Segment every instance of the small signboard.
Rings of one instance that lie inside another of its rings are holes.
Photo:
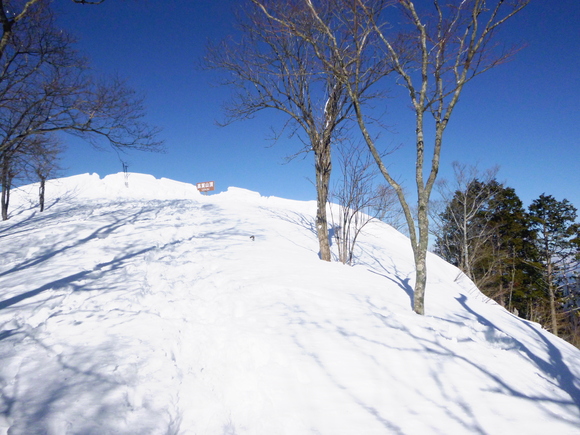
[[[198,190],[198,191],[203,192],[212,191],[215,189],[214,182],[215,181],[207,181],[209,182],[205,182],[197,183],[196,186]]]

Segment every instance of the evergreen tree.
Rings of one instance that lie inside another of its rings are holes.
[[[537,253],[535,245],[535,235],[530,226],[530,219],[514,189],[509,187],[498,186],[497,190],[489,205],[490,224],[493,232],[491,252],[495,259],[492,263],[495,267],[488,288],[482,289],[510,311],[514,311],[524,317],[529,318],[533,300],[543,297],[536,284],[539,278],[537,270],[533,266],[537,260]]]
[[[570,293],[570,282],[577,271],[580,251],[580,225],[575,222],[577,215],[577,209],[566,199],[559,201],[550,195],[541,194],[539,198],[533,201],[529,208],[531,219],[532,228],[536,231],[537,237],[536,245],[538,250],[541,270],[543,278],[541,284],[549,299],[550,318],[552,333],[558,336],[559,323],[558,312],[565,311],[565,301],[566,293]]]
[[[484,183],[478,180],[471,180],[464,191],[457,190],[444,211],[439,217],[441,230],[436,238],[435,251],[448,261],[457,266],[471,279],[482,292],[508,309],[526,317],[532,314],[535,300],[543,295],[535,284],[538,279],[537,269],[533,267],[537,258],[534,240],[534,232],[530,229],[529,218],[521,201],[513,188],[505,187],[494,179]]]
[[[484,183],[473,179],[464,190],[457,190],[439,217],[440,223],[435,246],[436,253],[457,266],[470,277],[482,292],[516,314],[549,327],[553,333],[580,347],[580,224],[576,223],[577,211],[567,200],[559,201],[548,195],[542,195],[531,204],[527,213],[514,189],[501,185],[494,180]]]

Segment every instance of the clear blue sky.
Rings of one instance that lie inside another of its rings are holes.
[[[146,95],[149,121],[161,127],[167,154],[132,152],[122,158],[129,162],[129,170],[191,183],[214,180],[218,192],[233,186],[254,190],[263,194],[303,200],[315,199],[312,155],[286,163],[284,159],[302,146],[297,139],[283,139],[273,146],[267,139],[271,126],[279,126],[280,117],[271,112],[263,112],[255,120],[239,122],[227,127],[217,127],[215,121],[223,118],[221,105],[229,96],[228,88],[212,87],[212,74],[196,68],[208,39],[217,40],[232,31],[233,9],[239,2],[232,0],[108,0],[100,6],[75,5],[69,0],[55,0],[63,27],[79,38],[79,49],[89,57],[95,70],[104,73],[117,73]],[[525,43],[526,47],[510,62],[486,73],[467,86],[447,131],[442,156],[441,177],[449,177],[453,160],[483,168],[500,165],[499,179],[514,188],[526,206],[543,192],[560,199],[567,198],[580,209],[580,30],[580,0],[533,0],[529,6],[508,24],[501,37],[508,43]],[[413,189],[413,131],[407,109],[399,110],[391,100],[387,109],[387,122],[397,133],[382,135],[386,143],[403,145],[401,149],[389,157],[389,163],[397,176]],[[69,148],[64,159],[65,175],[95,172],[102,176],[123,170],[116,152],[99,152],[74,138],[67,138]]]

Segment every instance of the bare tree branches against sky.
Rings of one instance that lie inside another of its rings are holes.
[[[194,1],[178,0],[159,2],[145,1],[106,1],[98,6],[78,5],[68,1],[54,2],[61,25],[79,38],[78,48],[92,60],[93,67],[106,73],[119,73],[135,89],[145,92],[149,122],[162,127],[168,153],[163,155],[130,154],[122,158],[129,163],[129,171],[141,172],[188,182],[215,180],[217,191],[236,186],[258,191],[263,194],[300,199],[316,199],[316,191],[311,181],[312,160],[308,158],[285,163],[285,157],[295,152],[298,138],[282,137],[274,147],[268,140],[271,127],[284,122],[283,118],[274,113],[223,128],[216,127],[215,121],[223,118],[222,105],[229,96],[229,89],[211,86],[219,81],[214,72],[203,71],[198,66],[208,40],[218,41],[234,31],[234,10],[244,2],[232,0],[218,2],[207,0]],[[580,36],[576,26],[580,18],[580,5],[577,0],[534,1],[504,29],[500,39],[509,47],[523,44],[524,48],[510,61],[481,76],[466,88],[446,133],[446,147],[441,156],[441,177],[452,178],[451,162],[456,161],[485,168],[500,165],[498,178],[515,188],[526,205],[545,191],[559,199],[566,198],[578,206],[580,202],[580,111],[577,104],[580,91]],[[395,175],[404,183],[412,183],[414,174],[397,171],[397,167],[408,168],[414,157],[413,118],[405,99],[399,99],[403,90],[394,86],[386,105],[384,122],[390,128],[379,137],[385,147],[398,148],[388,159]],[[114,153],[97,153],[84,144],[70,143],[63,164],[69,174],[96,172],[102,175],[122,171],[122,165]]]

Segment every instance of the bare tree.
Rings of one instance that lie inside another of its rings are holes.
[[[38,2],[10,33],[11,37],[4,50],[0,73],[0,153],[8,151],[21,141],[24,137],[62,130],[77,134],[97,145],[102,137],[114,147],[123,148],[153,149],[161,144],[154,139],[159,130],[151,127],[142,121],[144,110],[142,99],[120,79],[96,80],[91,77],[86,60],[78,55],[72,47],[74,40],[63,31],[55,27],[54,18],[46,2]]]
[[[239,20],[243,39],[238,41],[228,40],[217,46],[210,46],[206,58],[206,66],[228,72],[228,77],[223,83],[233,87],[235,94],[231,103],[226,106],[227,123],[240,119],[246,119],[265,109],[274,109],[286,114],[288,121],[285,127],[291,128],[291,135],[297,132],[304,145],[302,152],[313,152],[316,177],[317,205],[316,228],[322,260],[330,261],[331,257],[328,236],[327,214],[326,209],[332,165],[331,160],[331,146],[337,135],[341,125],[347,118],[351,108],[344,87],[317,58],[308,43],[290,32],[274,19],[261,13],[262,4],[267,3],[281,16],[300,16],[304,23],[309,19],[307,12],[299,1],[279,2],[254,1]]]
[[[59,158],[64,148],[58,137],[46,134],[48,135],[28,136],[24,137],[19,145],[8,152],[4,152],[0,158],[0,176],[2,191],[0,198],[0,207],[2,220],[8,220],[8,214],[10,195],[10,191],[14,185],[14,181],[17,177],[22,181],[40,181],[39,192],[39,206],[41,213],[44,209],[45,185],[47,179],[55,175],[60,168],[59,163]]]
[[[15,27],[19,27],[21,21],[25,21],[30,14],[34,13],[34,9],[35,7],[44,3],[47,4],[46,0],[27,0],[20,2],[12,0],[0,0],[0,23],[2,26],[2,38],[0,38],[0,61],[3,57],[7,46],[13,35]],[[81,4],[97,5],[102,3],[106,0],[72,0],[74,3]]]
[[[359,103],[379,97],[382,93],[371,93],[370,89],[385,73],[385,60],[375,56],[365,50],[371,38],[372,29],[362,21],[350,20],[336,7],[345,5],[339,1],[318,1],[316,7],[308,0],[294,0],[283,2],[272,0],[251,0],[255,7],[252,11],[252,18],[259,23],[268,23],[258,25],[260,45],[273,50],[275,55],[268,58],[257,56],[260,62],[245,62],[245,74],[236,73],[249,84],[246,93],[237,95],[244,104],[238,107],[238,117],[247,113],[239,108],[252,107],[251,113],[266,107],[273,107],[289,115],[293,125],[305,132],[308,139],[305,149],[314,151],[317,186],[317,231],[323,259],[330,260],[330,251],[327,238],[326,215],[325,211],[331,167],[330,148],[339,126],[346,119],[352,108],[345,82],[352,73],[359,79],[355,85]],[[339,27],[341,36],[332,42],[328,41],[328,35],[320,29],[321,23],[331,22]],[[335,55],[336,46],[350,59],[343,65],[344,58]],[[256,74],[256,66],[263,69],[269,80],[262,81],[265,76]],[[248,56],[243,47],[237,45],[238,57]],[[283,47],[290,42],[292,47],[290,51]],[[359,68],[364,62],[367,66],[364,71]],[[315,91],[322,84],[323,91]],[[260,104],[254,104],[257,95]],[[336,74],[340,70],[345,74]]]
[[[341,178],[335,185],[329,200],[337,205],[330,207],[332,217],[333,233],[337,245],[339,261],[345,264],[352,265],[354,260],[354,252],[357,240],[366,225],[375,219],[383,219],[392,209],[396,200],[394,193],[388,186],[376,184],[375,180],[377,173],[376,166],[366,150],[350,144],[346,146],[340,146],[338,152],[339,166],[341,170]],[[337,213],[331,211],[338,205]]]
[[[10,195],[14,182],[14,180],[22,174],[24,170],[24,161],[23,156],[19,153],[13,152],[15,153],[6,153],[0,156],[0,183],[2,190],[0,198],[0,207],[2,220],[8,220],[8,209],[10,201]]]
[[[143,100],[119,79],[95,80],[90,74],[87,63],[72,47],[74,41],[72,37],[55,26],[54,19],[48,0],[30,1],[23,3],[21,13],[12,13],[9,18],[6,8],[0,10],[0,21],[3,25],[3,33],[0,42],[0,159],[6,163],[13,161],[12,157],[18,153],[21,147],[29,143],[28,138],[58,131],[65,131],[82,137],[97,147],[103,139],[113,147],[123,149],[128,148],[158,150],[161,144],[156,138],[159,130],[143,122],[144,111]]]
[[[384,176],[399,194],[400,201],[406,215],[415,258],[416,276],[414,295],[414,311],[424,315],[424,296],[427,279],[426,260],[429,232],[428,204],[438,172],[443,136],[465,84],[478,75],[503,62],[512,55],[513,51],[497,52],[492,43],[495,30],[527,5],[529,0],[507,2],[500,0],[490,2],[483,0],[444,2],[434,1],[434,12],[419,12],[412,0],[399,0],[398,4],[403,16],[413,29],[408,32],[401,32],[395,36],[388,34],[382,23],[375,23],[375,29],[385,49],[385,54],[408,93],[415,116],[416,154],[415,176],[417,191],[417,219],[413,221],[407,199],[376,151],[375,145],[366,131],[366,125],[359,121],[359,126]],[[430,163],[425,167],[426,137],[426,116],[429,112],[433,120],[433,142]],[[364,0],[358,0],[360,5],[364,5]],[[428,175],[425,180],[425,169]]]
[[[61,168],[59,164],[60,156],[64,150],[64,147],[57,136],[47,134],[30,138],[30,144],[25,148],[27,168],[30,173],[29,178],[39,182],[39,211],[43,212],[45,208],[45,201],[46,181],[56,175]]]
[[[358,84],[368,69],[356,56],[357,50],[345,50],[339,43],[341,26],[319,13],[320,5],[312,0],[304,0],[318,24],[318,28],[331,48],[332,56],[325,58],[325,62],[334,67],[335,74],[345,86],[353,104],[359,128],[383,176],[395,190],[405,214],[415,260],[414,311],[424,315],[424,298],[427,279],[426,260],[429,235],[429,223],[428,208],[430,196],[438,173],[443,136],[465,84],[478,75],[508,59],[515,51],[499,52],[492,43],[496,29],[528,5],[529,0],[511,1],[460,0],[442,3],[434,0],[434,10],[417,10],[414,0],[400,0],[391,2],[374,0],[334,0],[335,10],[344,11],[346,18],[338,21],[356,22],[357,32],[352,39],[361,41],[361,29],[371,27],[382,46],[383,56],[398,77],[398,82],[407,90],[415,117],[415,133],[416,155],[415,173],[417,202],[415,219],[408,197],[385,163],[370,132],[364,115],[365,110],[358,91]],[[430,113],[433,119],[433,140],[430,164],[426,165],[426,115]],[[306,35],[307,39],[314,45],[318,42]],[[370,46],[361,42],[362,52]],[[348,69],[354,62],[359,68]],[[386,23],[390,19],[397,27]]]

